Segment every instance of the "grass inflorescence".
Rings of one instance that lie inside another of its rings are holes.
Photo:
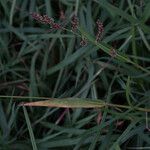
[[[149,125],[150,121],[149,116],[150,106],[149,102],[150,98],[150,35],[150,13],[149,9],[150,5],[150,0],[144,0],[137,1],[127,0],[105,0],[86,0],[34,1],[0,0],[0,149],[8,149],[21,150],[32,149],[36,150],[61,149],[77,150],[82,149],[88,150],[103,149],[131,149],[150,148]]]

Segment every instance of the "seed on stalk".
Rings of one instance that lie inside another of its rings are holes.
[[[97,27],[97,31],[96,38],[96,42],[100,41],[101,39],[102,41],[102,38],[104,30],[103,24],[99,19],[96,21]]]
[[[75,31],[77,29],[78,25],[78,20],[76,15],[75,14],[72,18],[71,23],[72,27],[72,31]]]
[[[82,46],[86,46],[87,44],[87,40],[84,38],[83,37],[81,41],[80,42],[81,47]]]

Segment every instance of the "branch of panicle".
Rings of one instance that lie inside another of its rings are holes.
[[[43,15],[43,16],[37,13],[33,12],[34,13],[31,13],[32,18],[44,24],[48,24],[51,25],[52,28],[57,29],[62,29],[62,26],[60,24],[56,23],[55,23],[53,18],[46,16],[48,15]]]
[[[71,22],[72,31],[76,31],[79,24],[78,19],[76,15],[73,15]]]
[[[81,47],[82,46],[86,46],[87,44],[88,43],[86,38],[82,37],[81,41],[80,42]]]
[[[99,19],[96,21],[97,27],[97,31],[96,38],[96,42],[100,41],[101,39],[102,41],[102,38],[104,30],[103,24]]]
[[[76,15],[73,15],[71,22],[72,31],[75,32],[76,32],[76,31],[78,27],[79,23],[78,19]],[[86,46],[87,44],[87,39],[83,37],[82,38],[80,42],[81,47],[82,46]]]

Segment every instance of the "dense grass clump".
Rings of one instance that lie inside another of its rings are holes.
[[[150,19],[150,0],[44,0],[34,0],[30,1],[26,0],[0,0],[0,149],[23,150],[31,149],[36,150],[62,149],[75,150],[83,149],[96,150],[96,149],[103,150],[108,149],[112,150],[129,149],[150,148],[150,127],[149,123],[150,101]],[[27,107],[27,105],[38,105],[39,107]],[[50,107],[40,107],[42,105]]]

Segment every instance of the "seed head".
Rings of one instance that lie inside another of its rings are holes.
[[[53,23],[52,26],[52,28],[57,29],[61,29],[62,28],[60,24],[56,23]]]
[[[86,46],[87,44],[87,40],[84,38],[83,37],[81,41],[80,42],[81,47],[82,46]]]
[[[31,14],[32,18],[33,18],[38,21],[42,21],[43,19],[43,17],[39,14],[34,12],[32,13]]]
[[[96,21],[97,27],[97,31],[96,38],[96,42],[100,41],[102,38],[104,30],[103,24],[99,19]]]
[[[31,13],[32,18],[33,18],[38,21],[44,24],[47,24],[51,25],[52,28],[57,29],[61,29],[62,28],[60,24],[56,23],[55,23],[53,18],[46,16],[48,15],[43,15],[43,16],[37,13]]]
[[[54,23],[54,19],[49,17],[46,15],[44,15],[43,18],[43,23],[47,24],[51,24],[50,25]]]
[[[72,31],[75,31],[77,29],[78,25],[78,20],[76,15],[75,14],[72,18],[71,23],[72,27]]]
[[[50,24],[50,25],[54,23],[54,19],[47,16],[48,15],[43,15],[43,16],[37,13],[33,12],[34,13],[31,13],[32,18],[33,18],[38,21],[44,24]]]

